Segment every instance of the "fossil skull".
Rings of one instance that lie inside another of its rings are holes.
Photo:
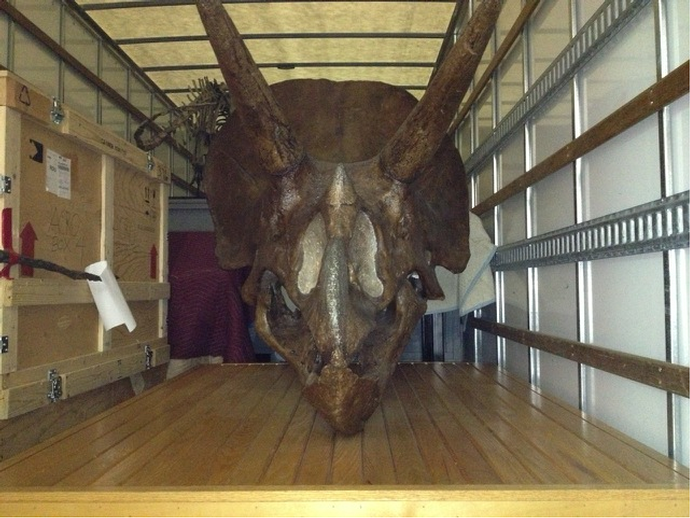
[[[218,261],[226,268],[253,267],[242,289],[243,298],[256,308],[255,321],[257,331],[299,374],[305,396],[336,430],[347,434],[359,431],[376,406],[415,325],[426,310],[426,300],[444,297],[434,271],[437,265],[459,273],[469,260],[467,188],[462,161],[446,131],[469,85],[491,33],[500,8],[500,0],[484,0],[435,75],[420,102],[404,90],[384,83],[358,81],[292,80],[268,86],[220,1],[198,0],[198,8],[236,109],[210,145],[203,181],[216,231]]]

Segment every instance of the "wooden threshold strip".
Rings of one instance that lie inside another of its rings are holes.
[[[474,86],[473,90],[464,105],[451,124],[447,134],[452,135],[457,129],[469,112],[473,104],[483,91],[493,74],[510,50],[534,11],[539,4],[540,0],[530,0],[523,8],[516,20],[488,65],[484,73]]]
[[[471,211],[480,216],[515,195],[521,192],[606,142],[622,133],[639,122],[658,111],[688,92],[689,88],[689,65],[687,61],[673,71],[575,139],[538,164],[527,172],[474,207]]]
[[[606,348],[513,327],[470,316],[468,322],[471,327],[559,356],[650,386],[686,397],[690,396],[689,386],[690,370],[684,366],[611,350]]]
[[[3,503],[0,515],[13,516],[48,514],[52,515],[89,516],[94,514],[109,516],[410,516],[679,516],[688,515],[687,488],[662,486],[630,488],[574,488],[570,486],[553,486],[546,490],[536,490],[530,486],[485,486],[477,488],[458,486],[443,488],[429,486],[332,488],[308,486],[292,489],[271,487],[232,489],[226,487],[153,489],[110,488],[97,491],[89,489],[38,489],[3,491]]]

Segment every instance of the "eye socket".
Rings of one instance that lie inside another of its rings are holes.
[[[413,288],[416,294],[421,298],[426,298],[424,287],[422,280],[418,272],[414,271],[407,276],[407,280]]]
[[[290,298],[285,287],[281,284],[273,273],[267,272],[265,276],[271,275],[269,290],[270,288],[271,300],[271,308],[275,311],[277,311],[276,315],[280,314],[281,315],[289,312],[295,316],[299,315],[299,309],[295,303]]]
[[[296,304],[293,302],[284,286],[280,286],[280,292],[285,305],[288,309],[294,313],[298,309]]]

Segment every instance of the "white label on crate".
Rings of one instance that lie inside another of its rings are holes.
[[[46,191],[50,192],[62,198],[71,199],[71,159],[62,156],[53,150],[48,149],[45,156],[46,162]]]

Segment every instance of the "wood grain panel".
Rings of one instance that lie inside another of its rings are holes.
[[[305,447],[304,452],[295,483],[299,485],[312,484],[319,485],[331,483],[331,471],[333,460],[335,433],[323,419],[315,416],[314,422]]]
[[[407,419],[414,434],[415,441],[424,463],[424,467],[429,475],[429,482],[435,484],[462,483],[466,481],[458,468],[458,464],[443,442],[429,441],[428,438],[437,436],[438,432],[433,421],[424,406],[425,394],[418,396],[413,389],[406,381],[404,376],[393,377],[392,385],[404,408]]]
[[[410,385],[423,400],[425,408],[438,429],[437,442],[446,446],[462,475],[462,479],[458,480],[457,483],[495,484],[500,482],[498,475],[481,452],[475,442],[471,440],[469,431],[448,412],[440,400],[434,396],[433,387],[429,384],[418,374],[416,365],[407,365],[402,364],[397,371],[404,375]]]
[[[117,446],[122,450],[116,453],[117,461],[113,462],[111,469],[101,471],[98,478],[94,480],[93,485],[103,486],[122,485],[135,485],[140,479],[150,483],[157,472],[165,475],[165,471],[157,468],[169,458],[166,453],[175,439],[184,436],[189,437],[194,425],[203,420],[204,411],[208,409],[209,402],[227,395],[227,391],[233,389],[233,380],[219,386],[217,377],[204,375],[203,371],[198,370],[189,375],[199,376],[194,382],[203,386],[202,390],[193,392],[192,397],[183,399],[178,411],[165,411],[166,419],[170,419],[169,424],[160,427],[151,422],[152,427],[143,428]],[[186,479],[190,485],[200,484],[199,471],[190,470],[182,472],[167,472],[168,477],[182,480]],[[195,443],[195,459],[204,457],[206,450],[197,448],[199,443]],[[235,376],[241,381],[244,373],[238,369]],[[167,405],[174,405],[174,401],[168,401]],[[184,459],[186,452],[180,452]],[[167,415],[174,412],[172,416]]]
[[[118,161],[115,171],[114,192],[114,214],[113,237],[114,246],[113,271],[117,278],[126,281],[150,281],[157,276],[151,276],[152,249],[156,247],[155,254],[157,258],[159,243],[159,234],[161,222],[160,199],[163,195],[163,186],[155,180]]]
[[[333,453],[331,468],[331,476],[330,483],[340,485],[353,485],[362,483],[362,435],[358,434],[347,436],[336,434],[334,438]]]
[[[152,430],[165,431],[172,420],[184,415],[191,403],[210,390],[211,384],[189,376],[190,387],[180,383],[169,385],[162,391],[157,387],[116,407],[33,448],[3,463],[8,468],[0,470],[0,487],[23,486],[44,486],[58,484],[63,479],[90,462],[93,468],[105,471],[113,468],[124,459],[120,451],[122,441],[131,436],[134,431],[145,429],[142,444],[148,444],[155,435]],[[142,464],[142,460],[135,463],[136,468]],[[53,444],[61,444],[56,449]]]
[[[87,265],[100,260],[101,214],[101,183],[102,155],[95,152],[83,143],[65,137],[27,117],[21,121],[21,160],[22,188],[19,194],[21,210],[19,214],[15,213],[12,218],[19,218],[19,232],[32,229],[35,236],[34,257],[54,262],[66,268],[80,271]],[[70,160],[69,173],[69,183],[63,198],[48,191],[48,181],[49,151],[60,155]],[[32,277],[37,278],[60,278],[59,274],[40,269],[34,269]]]
[[[17,348],[18,366],[20,370],[38,366],[49,366],[58,362],[84,356],[97,352],[99,324],[98,312],[95,305],[85,305],[63,304],[58,306],[27,306],[18,309],[18,344],[22,345]]]
[[[237,476],[233,476],[239,462],[243,460],[244,453],[252,444],[264,426],[270,425],[272,413],[277,410],[278,403],[295,380],[291,372],[271,365],[263,375],[270,374],[270,377],[262,381],[260,389],[252,392],[245,399],[247,403],[241,407],[235,418],[235,426],[226,435],[226,440],[216,453],[217,457],[213,464],[207,468],[208,475],[205,482],[212,485],[234,483],[240,483]],[[275,371],[270,373],[271,368]]]
[[[283,439],[300,400],[299,382],[296,378],[289,376],[283,376],[288,384],[282,394],[280,390],[286,385],[278,384],[274,385],[276,397],[268,397],[263,400],[261,406],[262,412],[255,422],[259,425],[233,468],[227,475],[227,482],[234,484],[246,484],[253,485],[258,484],[262,476],[269,465],[275,452]],[[293,443],[292,447],[299,446]]]
[[[0,72],[0,106],[0,132],[0,166],[12,179],[12,190],[5,193],[0,204],[7,219],[3,247],[74,270],[81,270],[90,263],[105,259],[113,266],[113,227],[116,220],[127,227],[127,237],[117,236],[129,246],[122,260],[129,268],[114,272],[125,284],[123,292],[132,306],[138,325],[134,333],[126,334],[118,327],[112,333],[104,330],[88,287],[84,281],[69,283],[62,275],[40,268],[11,267],[8,281],[2,285],[0,320],[8,349],[1,357],[0,420],[12,419],[47,405],[56,398],[47,396],[47,371],[57,371],[63,385],[61,398],[65,399],[130,375],[138,375],[146,369],[168,359],[169,347],[165,343],[167,299],[170,295],[167,280],[166,224],[167,198],[164,194],[164,183],[169,181],[167,169],[156,159],[150,165],[146,153],[63,105],[64,117],[58,125],[50,121],[49,110],[41,113],[34,108],[50,106],[50,99],[9,72]],[[151,362],[142,361],[144,345],[152,348]]]
[[[539,479],[536,473],[530,470],[511,452],[509,444],[502,441],[485,425],[485,421],[475,415],[466,405],[470,402],[465,401],[456,394],[428,368],[416,368],[417,372],[427,385],[433,387],[435,394],[441,401],[447,412],[454,417],[457,422],[461,423],[467,432],[467,439],[474,443],[502,483],[514,483],[518,481],[525,483],[539,483]],[[486,420],[496,419],[492,414],[486,415]]]
[[[678,483],[685,483],[688,476],[688,469],[658,452],[650,449],[631,438],[559,400],[553,397],[537,391],[528,384],[492,367],[477,365],[473,367],[481,372],[484,377],[495,382],[506,391],[505,396],[515,395],[519,400],[528,401],[533,406],[564,429],[569,431],[592,448],[604,452],[618,463],[646,483],[653,483],[667,477]]]
[[[388,439],[386,427],[381,407],[378,407],[366,423],[362,438],[362,464],[364,484],[396,484],[396,480],[395,467]]]
[[[461,376],[452,376],[443,369],[433,369],[454,393],[467,402],[468,407],[476,416],[490,416],[489,420],[485,422],[492,432],[509,447],[515,458],[537,476],[542,483],[571,483],[587,484],[602,481],[608,482],[641,483],[641,479],[635,476],[601,452],[578,442],[576,435],[560,426],[543,413],[524,407],[524,402],[507,393],[495,385],[489,384],[478,385],[475,380],[480,377],[470,370]]]
[[[124,379],[67,400],[60,401],[42,408],[24,414],[13,419],[0,421],[0,460],[5,460],[78,424],[134,396],[130,379]]]
[[[303,459],[305,450],[316,416],[310,404],[302,398],[298,404],[289,426],[277,447],[259,483],[265,485],[280,485],[291,484],[296,481],[299,469]]]
[[[408,481],[414,484],[429,484],[432,480],[428,473],[418,444],[409,421],[405,413],[405,408],[393,384],[387,391],[388,397],[384,397],[381,404],[386,426],[390,448],[393,458],[397,480],[401,483],[401,481]]]
[[[212,365],[201,367],[146,392],[46,442],[0,464],[0,488],[60,486],[70,488],[96,487],[167,488],[214,487],[263,488],[267,493],[279,487],[383,488],[478,487],[606,487],[688,487],[687,469],[583,415],[491,366],[463,364],[400,364],[378,408],[361,433],[348,437],[335,434],[301,395],[301,387],[294,372],[286,365],[265,365]]]

